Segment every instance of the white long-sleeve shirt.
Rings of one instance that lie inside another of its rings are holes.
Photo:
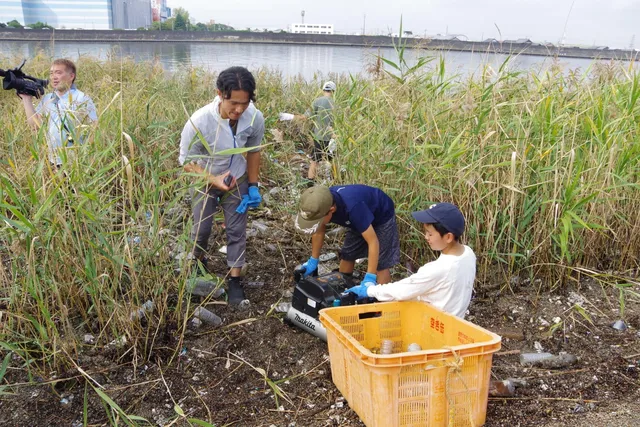
[[[389,284],[372,286],[367,289],[368,296],[374,297],[379,301],[392,301],[415,300],[427,302],[444,311],[463,318],[470,303],[476,270],[476,257],[472,249],[465,245],[462,255],[451,255],[441,254],[438,259],[423,266],[414,274],[402,280]]]
[[[222,119],[219,112],[219,108],[221,101],[220,97],[216,97],[213,102],[201,108],[194,113],[184,127],[181,136],[179,159],[180,165],[194,161],[213,175],[220,175],[229,170],[232,176],[239,178],[246,173],[246,159],[240,154],[232,154],[220,155],[221,151],[235,148],[256,147],[249,152],[261,151],[259,147],[263,138],[265,129],[263,113],[251,102],[238,120],[235,135],[230,125],[229,119]]]

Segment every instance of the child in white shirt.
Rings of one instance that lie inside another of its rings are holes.
[[[470,303],[476,270],[476,258],[472,249],[458,242],[464,231],[465,223],[463,215],[455,205],[448,203],[437,203],[422,211],[414,212],[413,217],[423,224],[426,239],[431,249],[442,252],[439,258],[422,266],[415,274],[399,281],[383,285],[367,283],[348,289],[348,291],[356,294],[358,298],[373,297],[380,301],[390,301],[417,300],[429,303],[442,310],[463,318]]]

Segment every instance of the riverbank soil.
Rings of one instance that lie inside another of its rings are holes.
[[[222,328],[203,326],[188,329],[182,342],[177,324],[158,324],[155,313],[144,325],[154,349],[145,361],[133,347],[99,346],[88,343],[81,347],[67,372],[44,372],[33,369],[30,378],[17,358],[11,360],[0,391],[0,424],[15,426],[67,426],[125,424],[123,414],[143,417],[154,425],[188,425],[187,418],[202,420],[217,426],[364,426],[332,383],[327,345],[313,336],[283,323],[283,316],[273,306],[291,299],[293,267],[308,257],[309,245],[294,237],[289,218],[276,217],[268,207],[251,216],[265,225],[249,237],[248,258],[251,262],[245,281],[263,282],[265,286],[246,289],[252,305],[244,311],[231,310],[222,299],[209,302],[206,307],[224,319]],[[486,426],[640,426],[640,302],[628,295],[622,314],[619,291],[580,276],[551,292],[549,284],[515,277],[478,278],[468,320],[503,336],[503,346],[493,361],[493,379],[516,378],[527,384],[517,387],[514,397],[489,399]],[[578,357],[576,365],[552,370],[520,366],[518,351],[533,352],[539,349],[553,353],[567,352]],[[212,237],[211,257],[216,271],[225,272],[224,259],[216,250],[224,244],[224,234],[219,227]],[[340,242],[340,233],[328,239],[324,252],[336,252]],[[628,328],[624,332],[611,328],[612,323],[623,318]],[[60,342],[60,352],[72,352]],[[399,268],[394,273],[399,276],[407,273]],[[330,269],[336,266],[326,262],[323,268]]]

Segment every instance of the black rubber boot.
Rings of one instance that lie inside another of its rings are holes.
[[[242,301],[246,299],[243,287],[241,283],[241,277],[230,277],[227,279],[228,289],[228,301],[229,305],[236,306],[241,305]]]

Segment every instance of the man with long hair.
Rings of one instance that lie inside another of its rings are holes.
[[[260,159],[260,146],[265,130],[263,114],[254,105],[256,84],[253,75],[244,67],[231,67],[221,72],[217,80],[217,96],[214,101],[195,112],[186,124],[181,135],[179,160],[186,172],[194,173],[207,184],[193,192],[193,228],[191,236],[194,241],[193,255],[199,265],[208,270],[207,261],[205,256],[217,206],[221,205],[224,215],[227,243],[227,263],[230,270],[227,281],[228,289],[228,301],[230,305],[240,305],[246,298],[241,282],[241,269],[245,263],[247,209],[258,207],[262,200],[258,186]],[[236,148],[251,148],[246,154],[246,158],[241,154],[226,154],[222,152]]]

